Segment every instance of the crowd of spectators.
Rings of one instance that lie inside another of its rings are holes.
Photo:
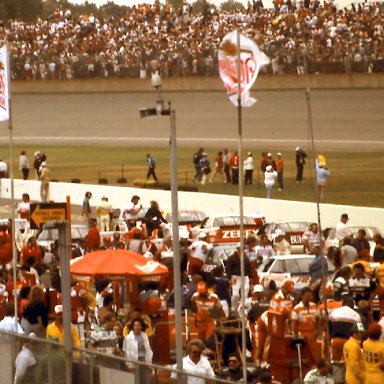
[[[183,360],[183,370],[225,378],[237,383],[242,377],[241,360],[237,353],[237,336],[218,342],[216,336],[228,331],[226,324],[240,331],[239,315],[242,311],[241,294],[245,296],[244,308],[247,319],[247,357],[251,367],[247,373],[247,384],[272,383],[267,363],[271,364],[271,371],[279,379],[289,371],[290,379],[298,378],[300,374],[293,369],[287,369],[292,347],[282,347],[284,338],[303,344],[304,383],[374,383],[373,378],[377,376],[383,379],[384,354],[383,333],[384,319],[384,240],[379,232],[374,235],[375,248],[369,243],[366,231],[361,228],[354,237],[352,227],[348,227],[349,215],[343,213],[335,227],[335,245],[328,248],[317,224],[313,222],[301,237],[301,243],[312,260],[308,268],[308,276],[302,275],[282,280],[275,273],[274,280],[267,283],[262,275],[275,255],[291,257],[291,246],[280,231],[271,241],[265,234],[247,235],[242,253],[240,242],[231,248],[233,252],[226,260],[215,262],[213,242],[204,230],[180,231],[181,301],[183,309],[192,314],[194,327],[192,340],[187,347],[187,355]],[[159,352],[160,344],[154,337],[154,326],[161,311],[174,306],[173,274],[174,240],[169,236],[170,230],[155,201],[151,201],[151,207],[138,222],[137,216],[143,209],[138,195],[133,196],[122,214],[127,226],[127,231],[115,231],[112,239],[109,232],[102,232],[103,221],[88,217],[93,213],[89,201],[93,195],[87,191],[83,216],[89,227],[87,237],[79,241],[72,253],[73,260],[93,251],[127,249],[168,266],[169,278],[154,285],[141,282],[140,305],[126,313],[120,301],[123,289],[116,280],[95,279],[94,286],[73,278],[71,282],[71,295],[72,341],[74,346],[82,345],[101,354],[96,361],[98,365],[111,365],[110,357],[115,356],[152,363],[153,352]],[[32,236],[20,252],[20,267],[17,271],[18,300],[21,332],[64,342],[63,323],[63,307],[58,303],[52,310],[44,301],[44,288],[51,287],[60,293],[59,252],[57,240],[46,250]],[[0,321],[0,330],[14,330],[14,280],[9,258],[2,258],[0,265],[0,319],[4,308],[4,319]],[[0,238],[8,244],[12,239],[10,222],[0,227]],[[150,371],[143,366],[140,372],[140,383],[150,383]],[[193,366],[188,358],[196,365],[204,363],[204,370],[188,370]],[[117,364],[116,368],[130,369],[130,365]],[[265,347],[268,335],[271,339],[269,351]],[[240,259],[244,259],[244,276],[241,272]],[[210,361],[201,356],[202,352],[211,357]],[[276,360],[276,350],[281,350],[278,356],[282,363]],[[188,379],[188,384],[205,382],[192,380]],[[268,381],[262,381],[263,374],[267,374]],[[357,381],[350,381],[348,377],[356,377]],[[18,363],[16,359],[16,376],[18,372]]]
[[[290,0],[285,2],[278,0],[274,9],[265,9],[260,1],[251,3],[245,11],[219,11],[215,8],[206,7],[203,12],[198,13],[189,5],[185,4],[180,11],[174,13],[170,5],[131,7],[124,18],[97,19],[93,14],[73,17],[70,11],[58,11],[48,20],[38,19],[34,22],[10,20],[0,27],[1,33],[9,41],[12,73],[13,79],[33,80],[86,78],[137,77],[156,70],[164,77],[204,75],[218,75],[217,55],[219,45],[226,34],[236,29],[255,40],[272,62],[263,70],[270,74],[293,73],[297,74],[314,73],[384,72],[384,4],[371,2],[338,10],[332,3],[313,1],[293,4]]]

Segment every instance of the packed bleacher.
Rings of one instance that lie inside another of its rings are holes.
[[[70,11],[59,11],[47,20],[38,19],[34,22],[9,20],[0,26],[1,36],[9,41],[12,73],[12,79],[32,80],[139,77],[141,73],[158,70],[162,77],[191,76],[209,76],[218,74],[217,56],[219,44],[227,33],[236,29],[255,40],[271,60],[263,73],[274,74],[359,73],[384,72],[384,6],[382,2],[361,4],[341,9],[325,1],[321,6],[318,1],[299,3],[276,1],[274,9],[265,9],[260,2],[252,2],[245,11],[219,11],[215,8],[206,7],[203,12],[196,13],[190,5],[185,4],[180,11],[174,12],[170,5],[130,7],[125,17],[104,19],[89,15],[72,16]]]

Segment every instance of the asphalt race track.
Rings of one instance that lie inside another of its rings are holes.
[[[33,94],[24,95],[20,94],[12,96],[14,144],[25,144],[55,145],[59,144],[82,145],[144,145],[148,146],[167,145],[169,138],[169,121],[167,117],[144,119],[139,118],[139,109],[143,107],[155,107],[156,92],[142,93],[56,94],[37,95]],[[318,148],[328,148],[370,150],[384,150],[384,131],[383,127],[384,115],[384,90],[378,90],[317,90],[311,92],[314,134]],[[307,104],[304,91],[265,91],[253,92],[252,96],[259,100],[255,106],[243,110],[243,143],[253,147],[264,147],[274,145],[287,148],[308,144]],[[237,141],[237,109],[231,104],[224,92],[163,92],[164,102],[171,101],[176,111],[177,134],[180,145],[200,146],[233,146]],[[9,139],[6,123],[2,123],[0,138],[2,144],[7,144]]]

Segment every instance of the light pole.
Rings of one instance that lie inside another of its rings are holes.
[[[151,82],[152,86],[156,89],[157,95],[156,104],[156,108],[144,108],[140,109],[140,118],[146,118],[160,116],[170,116],[170,158],[171,180],[172,233],[173,241],[173,261],[174,283],[175,322],[176,340],[176,365],[178,372],[183,370],[182,362],[183,352],[182,335],[181,284],[180,261],[179,238],[178,198],[177,161],[176,119],[176,113],[171,107],[171,102],[168,103],[168,109],[164,109],[164,103],[161,94],[161,78],[157,71],[152,75]],[[178,378],[178,382],[182,382],[182,378]]]

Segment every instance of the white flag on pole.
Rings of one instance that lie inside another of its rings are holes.
[[[0,49],[0,121],[5,121],[9,120],[9,65],[7,45],[3,45]]]
[[[262,66],[269,64],[269,58],[262,52],[254,41],[240,34],[240,73],[241,105],[247,107],[252,106],[257,100],[250,96],[250,90],[255,81]],[[232,31],[224,37],[219,47],[218,58],[220,76],[225,84],[230,101],[236,106],[238,105],[238,94],[237,57],[237,31]]]

